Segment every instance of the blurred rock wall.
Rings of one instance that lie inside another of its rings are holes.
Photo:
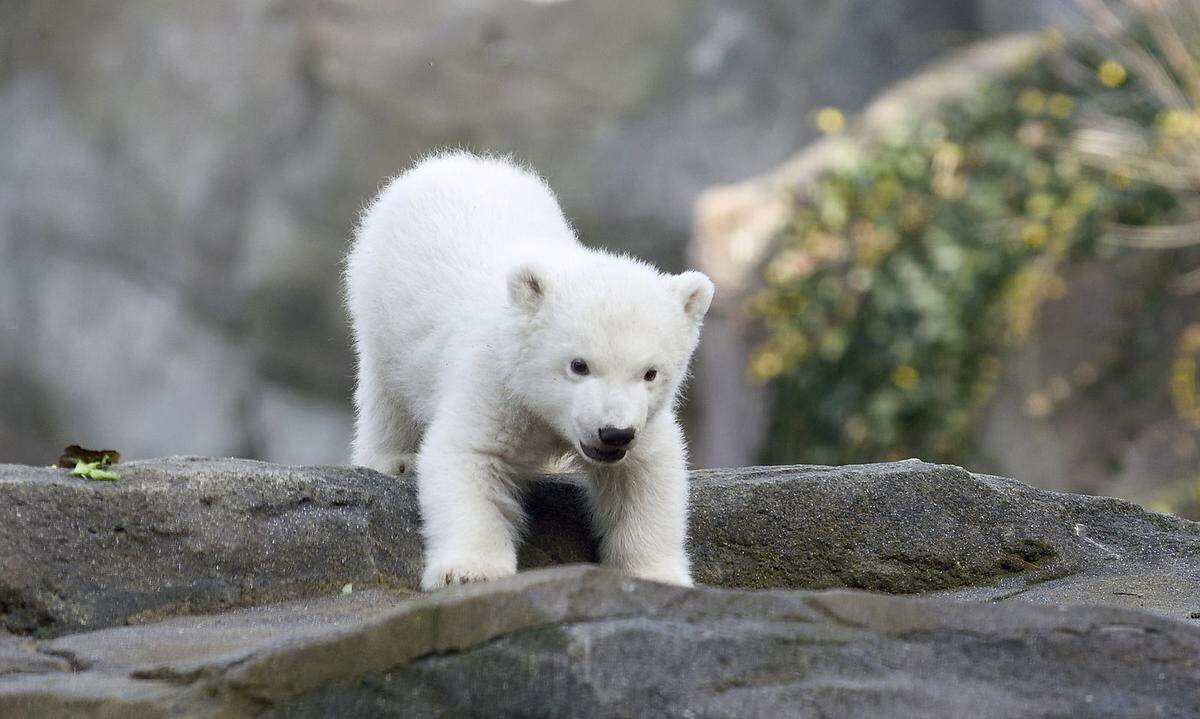
[[[0,0],[0,461],[47,462],[69,441],[118,447],[129,457],[175,453],[249,456],[294,463],[344,461],[349,432],[352,361],[338,287],[341,258],[358,210],[383,180],[429,149],[448,144],[515,154],[539,167],[556,187],[586,241],[643,254],[674,270],[681,266],[694,198],[705,187],[760,173],[812,139],[810,111],[822,105],[856,108],[881,87],[949,47],[1029,21],[1028,5],[986,0],[702,0],[404,0],[282,2],[274,0],[130,0],[88,4],[55,0]]]

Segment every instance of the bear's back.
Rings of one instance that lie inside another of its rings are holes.
[[[575,241],[555,196],[543,180],[531,171],[502,158],[477,156],[461,152],[433,156],[422,161],[389,183],[364,217],[359,241],[370,241],[366,235],[377,225],[382,225],[387,243],[406,256],[397,260],[433,258],[449,253],[455,257],[455,264],[461,268],[465,259],[503,256],[507,247],[533,242],[553,244]]]
[[[360,351],[387,358],[399,391],[425,396],[449,358],[461,355],[487,327],[496,323],[506,302],[506,278],[510,268],[525,261],[586,252],[577,242],[550,188],[535,174],[504,159],[457,152],[429,157],[390,182],[364,213],[346,264],[347,300],[359,339]]]

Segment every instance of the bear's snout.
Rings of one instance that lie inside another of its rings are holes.
[[[597,432],[601,443],[607,447],[617,448],[621,448],[625,447],[631,443],[635,436],[635,430],[632,428],[624,428],[620,429],[612,427],[604,427]]]

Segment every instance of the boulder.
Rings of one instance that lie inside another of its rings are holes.
[[[0,546],[6,547],[0,562],[0,627],[19,633],[53,634],[146,620],[164,614],[200,612],[334,591],[348,582],[409,587],[421,564],[418,514],[410,484],[366,470],[281,467],[247,461],[177,458],[117,465],[122,480],[109,483],[84,481],[61,469],[4,466],[0,471]]]
[[[327,717],[331,716],[598,717],[635,716],[695,717],[863,716],[884,717],[1037,717],[1196,716],[1200,709],[1200,627],[1144,612],[1111,607],[1052,608],[1021,602],[993,604],[841,591],[751,591],[676,587],[629,579],[598,567],[572,566],[533,571],[490,584],[453,588],[415,599],[377,590],[79,634],[40,644],[41,654],[70,661],[76,672],[68,679],[55,672],[0,677],[0,715],[27,717]]]
[[[337,592],[344,585],[412,592],[421,571],[420,523],[413,479],[346,467],[288,467],[246,460],[182,457],[121,464],[119,482],[89,482],[55,469],[0,464],[0,601],[0,630],[43,637]],[[855,588],[896,594],[935,593],[951,598],[1126,605],[1184,619],[1200,609],[1200,524],[1149,512],[1122,500],[1045,492],[1014,481],[913,460],[853,467],[780,467],[695,471],[692,477],[690,543],[697,582],[739,589]],[[595,560],[595,548],[576,477],[565,475],[534,480],[526,500],[532,528],[520,554],[521,568]]]
[[[1125,500],[1044,491],[1011,479],[971,473],[958,467],[909,460],[885,464],[839,467],[776,467],[698,471],[693,474],[691,538],[695,577],[700,582],[736,588],[852,588],[900,594],[934,592],[959,598],[998,601],[1017,596],[1033,602],[1119,604],[1185,617],[1200,609],[1200,523],[1151,512]]]

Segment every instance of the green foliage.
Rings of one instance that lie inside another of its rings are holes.
[[[101,460],[90,462],[86,462],[82,460],[77,460],[76,465],[71,474],[92,481],[118,481],[121,477],[115,472],[106,468],[109,464],[109,459],[106,454]]]
[[[766,287],[748,307],[765,329],[765,342],[755,351],[748,369],[753,379],[770,383],[772,410],[767,460],[842,463],[914,456],[951,463],[963,460],[974,448],[978,414],[994,393],[1004,348],[1029,336],[1041,303],[1066,292],[1059,270],[1074,259],[1117,251],[1104,232],[1111,223],[1145,224],[1163,217],[1176,205],[1172,193],[1119,171],[1100,171],[1082,163],[1066,147],[1078,113],[1089,107],[1114,107],[1114,71],[1093,61],[1090,84],[1067,83],[1058,70],[1062,57],[1050,51],[1013,75],[967,99],[947,104],[935,119],[903,128],[858,153],[856,159],[821,176],[813,193],[800,199],[790,226],[765,268]],[[1153,109],[1122,99],[1123,116],[1145,125],[1156,121]]]

